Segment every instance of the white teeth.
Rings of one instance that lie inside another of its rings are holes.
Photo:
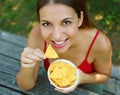
[[[64,43],[64,41],[60,41],[62,42],[54,42],[54,43],[59,45]]]

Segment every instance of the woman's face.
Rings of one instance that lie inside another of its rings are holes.
[[[39,12],[40,16],[40,25],[41,33],[45,41],[50,44],[55,48],[58,53],[62,53],[68,50],[73,45],[76,40],[77,42],[76,37],[78,37],[78,28],[81,24],[82,23],[82,19],[78,18],[78,17],[75,11],[70,7],[60,4],[49,4],[41,8]]]

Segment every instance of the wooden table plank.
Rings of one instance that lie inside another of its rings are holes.
[[[31,92],[33,91],[37,92],[34,90],[38,89],[38,90],[42,89],[41,93],[40,91],[39,94],[36,95],[42,94],[40,95],[65,95],[67,94],[60,93],[54,90],[54,87],[51,85],[50,84],[48,80],[49,79],[42,75],[39,75],[38,78],[35,88],[30,92],[33,94],[35,94]],[[76,89],[76,90],[66,95],[98,95],[95,93],[93,93],[89,91],[83,89],[77,88]],[[43,90],[43,86],[47,86],[44,88]],[[41,78],[42,78],[42,79],[41,80]]]
[[[45,76],[43,75],[39,75],[38,78],[36,85],[33,89],[29,91],[23,92],[19,89],[16,83],[12,77],[16,77],[15,76],[7,75],[7,77],[5,73],[5,75],[2,73],[0,73],[0,77],[2,74],[2,79],[4,79],[4,80],[0,82],[0,85],[4,86],[4,88],[6,88],[12,91],[19,92],[26,94],[33,95],[65,95],[67,94],[60,93],[56,91],[55,91],[53,86],[49,84],[49,82]],[[68,94],[66,95],[81,95],[79,94],[84,95],[97,95],[97,94],[90,92],[79,88],[78,87],[75,91]],[[2,91],[2,93],[7,93],[3,91]],[[2,90],[1,88],[0,91]],[[15,95],[17,95],[16,93]]]
[[[116,78],[118,80],[120,80],[120,73],[116,73],[119,72],[120,72],[120,66],[116,65],[115,64],[112,68],[112,72],[111,77]]]
[[[18,59],[19,61],[21,54],[22,50],[23,52],[23,47],[20,47],[16,45],[6,42],[5,42],[1,40],[0,41],[0,53],[1,55],[5,55],[6,57],[10,57],[16,59]]]
[[[15,44],[19,46],[26,46],[27,40],[25,37],[23,37],[13,34],[10,33],[2,30],[0,30],[0,40],[6,41],[10,43]]]
[[[0,54],[5,55],[7,56],[5,57],[9,56],[7,57],[11,57],[19,60],[21,53],[22,52],[24,47],[26,46],[27,40],[26,38],[19,36],[18,36],[14,34],[13,34],[0,30]]]
[[[6,88],[5,88],[1,86],[0,87],[0,95],[24,95],[22,93],[13,91],[13,90]]]

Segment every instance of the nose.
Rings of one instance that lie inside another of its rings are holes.
[[[59,41],[61,39],[62,35],[62,29],[58,26],[56,27],[54,27],[53,32],[52,38],[57,41]]]

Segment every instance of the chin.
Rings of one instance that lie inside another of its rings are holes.
[[[62,54],[68,51],[69,48],[63,47],[65,48],[57,49],[57,53],[60,54]]]

